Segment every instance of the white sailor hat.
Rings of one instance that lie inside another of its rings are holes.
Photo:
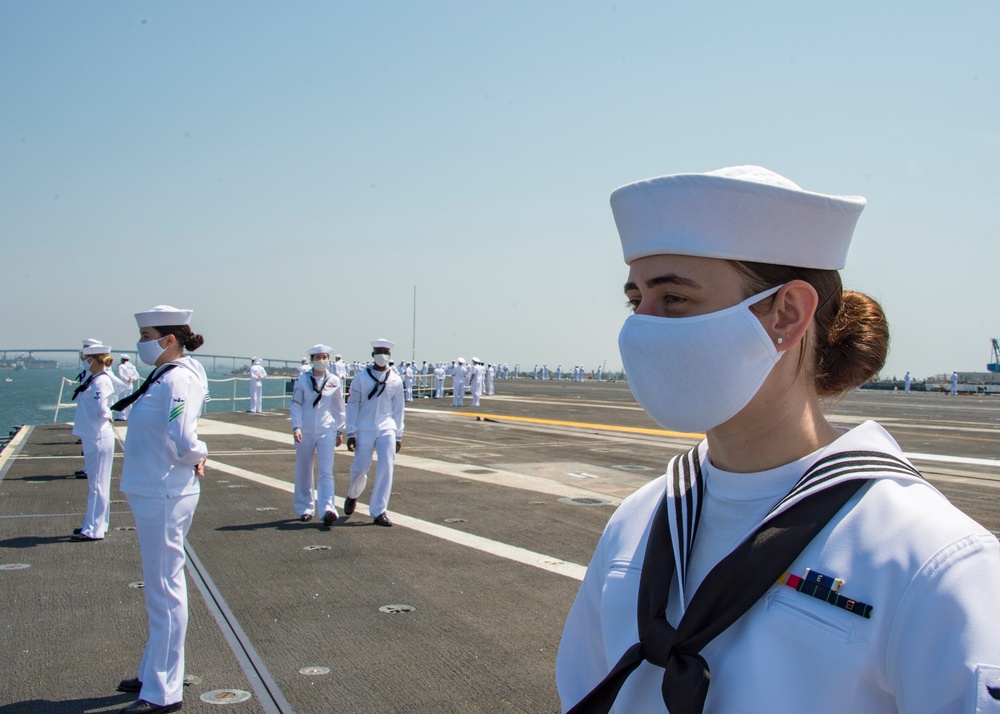
[[[479,364],[481,363],[478,357],[473,356],[472,358],[472,362],[475,364]]]
[[[251,360],[251,364],[255,365],[261,363],[261,359],[258,357],[254,356]]]
[[[370,343],[373,348],[385,348],[390,350],[394,347],[395,343],[389,340],[385,339],[376,339]]]
[[[193,310],[178,309],[168,305],[159,305],[147,311],[134,314],[137,323],[140,328],[151,327],[157,327],[189,325]]]
[[[332,348],[330,346],[322,344],[316,344],[308,350],[307,355],[313,356],[319,354],[329,354],[332,352]]]
[[[457,361],[458,361],[459,364],[465,364],[465,360],[464,357],[459,357]]]
[[[90,345],[83,348],[82,352],[84,356],[90,356],[104,354],[110,354],[111,350],[111,347],[100,344],[93,344],[95,345]]]
[[[309,361],[309,359],[307,358],[302,358],[301,361],[301,363],[308,363]]]
[[[130,358],[128,354],[121,354],[120,357],[121,360],[126,361],[130,361]]]
[[[101,340],[94,339],[90,338],[91,339],[84,339],[82,342],[83,347],[88,347],[101,344]]]
[[[736,166],[701,174],[678,174],[659,177],[623,186],[611,194],[611,205],[627,264],[641,257],[660,254],[688,255],[832,270],[843,269],[855,225],[866,203],[864,197],[828,195],[806,191],[782,176],[758,166]]]
[[[343,357],[339,354],[334,354],[333,356],[336,361],[336,359],[340,359]]]

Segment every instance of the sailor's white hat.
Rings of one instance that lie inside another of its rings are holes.
[[[329,354],[332,352],[332,348],[330,346],[323,344],[316,344],[308,350],[307,355],[313,356],[319,354]]]
[[[130,361],[130,356],[127,354],[125,354],[124,353],[120,355],[120,359],[124,361]]]
[[[736,166],[700,174],[678,174],[659,177],[623,186],[611,194],[611,206],[619,233],[626,264],[649,255],[670,254],[698,256],[832,270],[843,269],[856,222],[867,201],[863,197],[828,195],[806,191],[782,176],[759,166]]]
[[[167,305],[160,305],[145,311],[134,314],[137,323],[140,328],[151,327],[157,327],[189,325],[193,311],[191,310],[180,309]]]
[[[95,345],[90,345],[83,348],[82,352],[84,356],[90,356],[104,354],[110,354],[111,350],[110,346],[99,344],[93,344]]]
[[[466,361],[464,357],[459,357],[457,361],[458,361],[459,364],[465,364],[465,360]]]
[[[389,340],[382,338],[374,340],[370,343],[373,348],[385,348],[390,350],[394,347],[395,343]]]
[[[89,339],[84,339],[82,342],[83,347],[89,347],[95,345],[101,345],[101,340],[91,338]]]

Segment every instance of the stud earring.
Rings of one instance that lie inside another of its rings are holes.
[[[776,343],[780,345],[781,344],[783,343],[783,338],[779,337],[776,339]]]

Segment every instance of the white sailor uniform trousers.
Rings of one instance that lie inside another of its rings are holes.
[[[109,507],[111,475],[114,451],[114,434],[110,420],[112,415],[109,406],[115,399],[114,386],[106,372],[99,372],[90,379],[90,384],[76,398],[77,406],[72,433],[81,439],[84,455],[84,470],[87,475],[88,485],[87,509],[80,534],[93,538],[104,538],[109,526]]]
[[[295,475],[293,506],[297,515],[314,514],[322,515],[329,511],[336,513],[335,500],[335,488],[333,472],[337,434],[343,432],[345,424],[345,409],[340,378],[330,372],[316,374],[311,370],[300,375],[295,383],[290,411],[293,432],[297,429],[301,431],[302,441],[296,444]],[[314,455],[318,468],[316,479],[317,491],[313,489]]]
[[[126,438],[121,489],[126,495],[135,520],[142,563],[145,600],[150,632],[136,675],[143,685],[138,698],[161,706],[175,703],[183,699],[184,647],[188,616],[184,545],[200,495],[200,483],[194,468],[207,454],[207,446],[197,437],[197,421],[207,397],[207,380],[202,366],[188,356],[171,363],[179,366],[162,374],[133,405]]]
[[[404,425],[404,403],[402,381],[392,370],[380,371],[372,369],[359,371],[355,376],[347,405],[347,434],[355,439],[355,451],[350,473],[351,479],[347,497],[359,499],[367,483],[367,474],[370,469],[373,453],[377,456],[375,480],[369,506],[370,516],[377,517],[387,510],[392,487],[396,442],[402,440]]]

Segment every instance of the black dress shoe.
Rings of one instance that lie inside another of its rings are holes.
[[[82,528],[77,528],[73,530],[73,535],[77,535],[82,533]]]
[[[302,522],[308,522],[312,519],[313,515],[309,513],[305,513],[300,516],[299,520]]]
[[[137,692],[141,691],[142,683],[137,677],[134,678],[122,680],[117,687],[117,691],[124,692]]]
[[[385,527],[390,527],[393,525],[391,521],[384,511],[383,513],[373,519],[373,524]]]
[[[324,514],[323,519],[323,526],[329,527],[333,525],[336,521],[338,517],[336,513],[332,511],[328,511]]]
[[[78,533],[70,536],[69,540],[76,542],[84,542],[99,541],[104,539],[102,538],[95,538],[85,535],[82,533]]]
[[[163,714],[182,710],[182,702],[178,702],[165,705],[158,705],[139,699],[134,703],[120,710],[119,714]]]
[[[87,478],[87,476],[86,472],[82,470],[79,470],[74,473],[74,477],[82,479]]]
[[[347,497],[345,500],[343,508],[345,515],[350,515],[354,513],[356,505],[356,499]]]

